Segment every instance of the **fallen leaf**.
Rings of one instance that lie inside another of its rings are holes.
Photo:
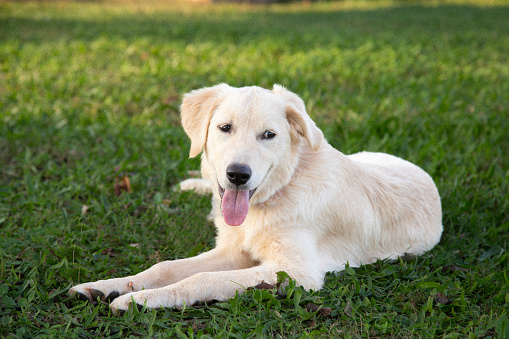
[[[319,308],[320,307],[316,305],[311,303],[308,303],[306,306],[307,311],[312,312],[316,312]]]
[[[323,307],[319,310],[319,314],[322,316],[327,316],[331,315],[332,311],[332,309],[328,307]]]
[[[327,316],[331,314],[332,312],[331,308],[327,307],[321,307],[311,303],[308,303],[306,306],[307,311],[310,312],[317,312],[318,315],[323,316]]]
[[[155,260],[154,259],[158,262],[162,261],[161,260],[161,257],[159,252],[157,250],[155,254],[153,254],[149,255],[149,259],[151,260]]]
[[[446,265],[448,266],[444,266],[441,271],[443,273],[447,273],[459,271],[467,271],[469,270],[455,265]]]
[[[136,248],[139,248],[141,246],[137,243],[131,243],[133,244],[129,244],[129,246]]]
[[[85,205],[83,205],[81,209],[81,215],[83,216],[88,212],[89,208],[89,206]]]
[[[257,285],[252,287],[252,289],[263,290],[271,289],[275,289],[276,287],[273,285],[267,283],[263,281],[261,283]]]
[[[194,332],[205,329],[207,326],[205,322],[203,322],[193,321],[192,328]]]
[[[346,306],[345,307],[344,311],[348,316],[352,316],[351,310],[351,306],[350,301],[348,301]]]
[[[115,196],[117,196],[117,197],[121,195],[122,191],[126,191],[127,193],[131,193],[132,191],[130,181],[128,177],[126,176],[121,177],[123,178],[116,177],[115,179],[114,188]]]
[[[121,190],[118,178],[115,178],[114,189],[115,196],[118,197],[121,195]]]
[[[433,297],[436,303],[438,303],[446,305],[450,304],[452,301],[449,300],[443,293],[439,292],[437,292]]]
[[[148,208],[146,206],[142,205],[138,206],[135,210],[134,213],[133,213],[135,217],[136,217],[142,214],[147,211]]]
[[[117,256],[116,252],[115,254],[112,248],[106,248],[108,249],[104,249],[101,253],[101,254],[111,256],[109,257],[113,257]]]

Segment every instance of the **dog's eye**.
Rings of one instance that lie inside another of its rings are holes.
[[[262,138],[265,139],[271,139],[275,137],[276,135],[275,133],[269,130],[268,130],[266,131],[265,131]]]
[[[231,128],[231,125],[229,124],[226,124],[218,126],[220,130],[226,133],[230,132]]]

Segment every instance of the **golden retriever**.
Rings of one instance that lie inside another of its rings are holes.
[[[442,231],[442,218],[440,197],[432,178],[416,165],[389,154],[363,152],[347,156],[330,146],[321,132],[307,114],[304,102],[295,94],[276,84],[272,91],[256,87],[235,88],[222,84],[193,91],[185,95],[181,108],[182,124],[191,141],[190,158],[202,153],[201,166],[203,179],[190,179],[181,183],[181,188],[212,192],[213,207],[212,212],[217,231],[216,248],[192,258],[161,262],[134,276],[104,280],[74,286],[69,293],[85,299],[114,299],[110,306],[114,311],[127,309],[132,302],[152,308],[189,306],[199,301],[224,300],[262,282],[275,285],[278,271],[284,271],[305,289],[321,289],[326,272],[343,270],[347,263],[353,267],[387,258],[394,259],[405,254],[419,255],[430,249],[439,242]]]

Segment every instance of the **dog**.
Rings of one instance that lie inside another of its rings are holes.
[[[113,311],[126,311],[132,302],[149,308],[178,307],[214,300],[225,300],[259,283],[277,284],[277,272],[284,271],[299,285],[308,290],[319,290],[322,286],[327,272],[339,272],[347,266],[356,267],[383,259],[395,259],[406,254],[419,255],[431,249],[439,242],[443,228],[440,196],[432,179],[426,172],[410,162],[388,154],[363,152],[347,156],[332,147],[325,139],[322,132],[307,114],[304,102],[299,96],[278,85],[269,90],[258,87],[233,88],[226,83],[190,92],[184,96],[181,108],[182,126],[191,140],[190,158],[201,154],[202,179],[188,179],[180,184],[182,189],[212,192],[212,214],[217,230],[216,245],[214,249],[191,258],[161,262],[136,275],[81,284],[70,288],[70,294],[89,300],[113,300],[110,305]]]

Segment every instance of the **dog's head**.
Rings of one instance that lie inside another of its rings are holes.
[[[185,95],[181,108],[182,124],[191,141],[190,157],[196,157],[203,149],[202,164],[202,174],[213,184],[217,184],[217,192],[221,199],[221,212],[226,223],[233,226],[242,224],[246,217],[250,205],[263,202],[284,186],[290,182],[299,158],[300,149],[306,142],[311,149],[318,149],[323,139],[323,135],[306,113],[304,102],[295,94],[275,84],[272,91],[256,87],[235,88],[222,84],[216,86],[193,91]]]

